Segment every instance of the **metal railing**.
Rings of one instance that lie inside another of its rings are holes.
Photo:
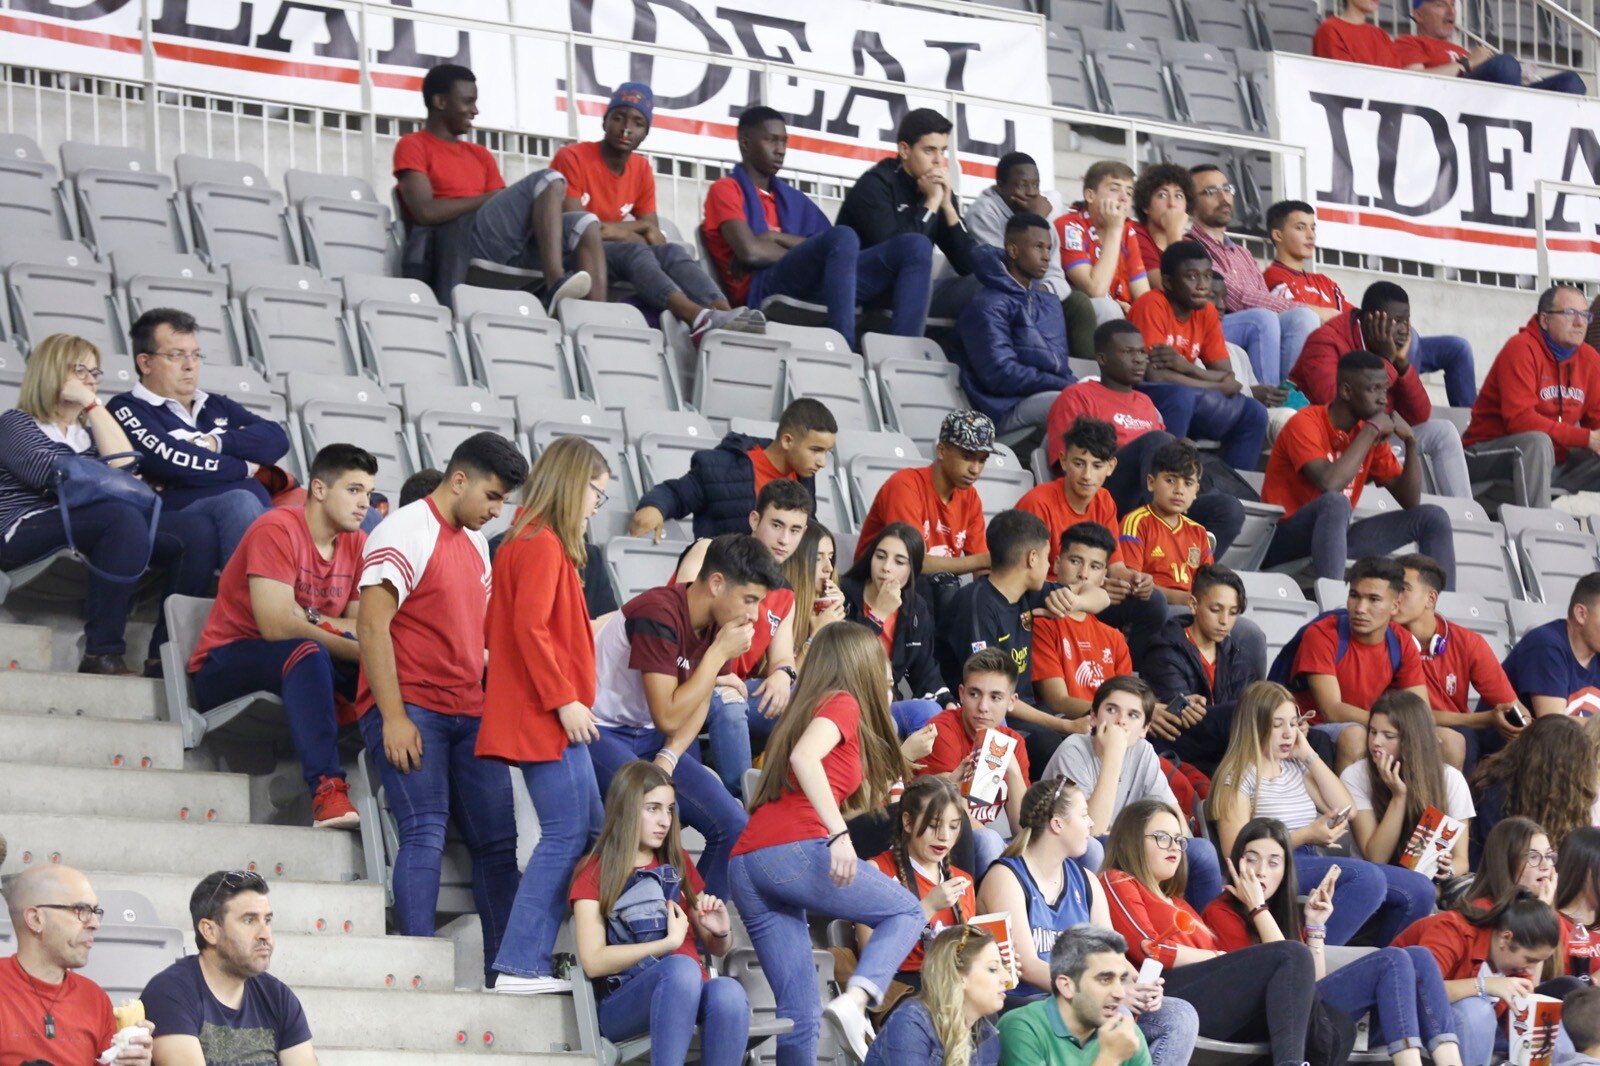
[[[1596,0],[1458,0],[1458,26],[1466,48],[1484,45],[1513,56],[1537,69],[1540,77],[1560,71],[1573,71],[1589,78],[1591,90],[1600,85],[1600,23],[1597,19]],[[1415,33],[1410,0],[1387,0],[1376,21],[1393,36]],[[1342,5],[1336,0],[1323,0],[1321,7],[1324,12]]]
[[[1569,196],[1600,198],[1600,185],[1541,179],[1536,182],[1534,199],[1537,264],[1537,288],[1541,292],[1551,284],[1553,275],[1547,238],[1547,220],[1552,197]],[[1573,279],[1584,282],[1600,281],[1600,257],[1588,256],[1587,260],[1595,264],[1590,273],[1574,275],[1564,271],[1559,280]]]

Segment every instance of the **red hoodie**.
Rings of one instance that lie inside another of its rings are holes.
[[[1340,358],[1348,352],[1367,348],[1359,321],[1360,311],[1353,310],[1347,314],[1330,319],[1309,336],[1289,376],[1313,404],[1329,404],[1335,399],[1337,391],[1337,366]],[[1431,418],[1431,401],[1417,372],[1412,367],[1402,376],[1386,361],[1390,389],[1388,410],[1396,412],[1410,425],[1417,426]]]
[[[1564,462],[1572,448],[1586,448],[1590,430],[1600,428],[1600,353],[1586,343],[1580,343],[1571,357],[1559,363],[1548,345],[1535,316],[1505,344],[1491,366],[1473,409],[1463,444],[1469,445],[1526,432],[1544,432],[1552,438],[1556,463]]]

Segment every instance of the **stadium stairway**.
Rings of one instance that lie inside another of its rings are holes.
[[[160,923],[183,930],[187,953],[195,949],[187,899],[200,877],[219,868],[248,868],[262,874],[271,886],[277,947],[270,971],[295,989],[304,1005],[322,1066],[454,1066],[472,1061],[499,1066],[584,1066],[595,1060],[564,1049],[579,1047],[572,1001],[567,996],[505,997],[455,988],[457,969],[451,940],[386,936],[384,887],[358,879],[363,869],[357,833],[251,822],[251,781],[247,775],[186,769],[179,725],[165,721],[164,695],[159,681],[85,676],[64,672],[72,644],[48,626],[5,623],[0,625],[0,830],[10,845],[0,878],[42,863],[60,862],[83,869],[102,898],[110,890],[134,891],[151,900]]]

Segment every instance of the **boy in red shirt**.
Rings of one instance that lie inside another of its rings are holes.
[[[712,328],[755,333],[765,332],[765,316],[750,308],[733,309],[712,280],[684,247],[669,242],[659,227],[654,176],[648,161],[635,152],[651,130],[654,102],[650,86],[627,81],[616,88],[603,116],[603,140],[565,146],[556,153],[550,166],[566,178],[566,210],[588,212],[597,217],[608,275],[634,286],[640,299],[652,309],[669,311],[689,328],[697,345]]]
[[[1268,417],[1264,404],[1244,392],[1242,384],[1233,376],[1219,313],[1210,301],[1212,262],[1204,246],[1190,239],[1172,243],[1162,255],[1163,292],[1151,291],[1135,301],[1128,319],[1138,327],[1149,350],[1149,367],[1142,389],[1160,409],[1168,430],[1176,436],[1220,441],[1224,461],[1238,470],[1255,469],[1265,439]]]
[[[1198,492],[1201,473],[1200,457],[1192,444],[1174,440],[1158,450],[1152,458],[1149,479],[1150,503],[1131,512],[1123,519],[1120,545],[1129,568],[1146,572],[1170,604],[1193,605],[1190,589],[1196,568],[1215,562],[1206,528],[1186,515]]]
[[[883,526],[904,521],[920,531],[926,544],[923,574],[967,574],[990,568],[984,511],[975,484],[987,462],[995,439],[995,428],[988,416],[974,410],[959,410],[944,417],[932,465],[898,471],[884,482],[874,499],[859,535],[857,562]]]
[[[540,268],[546,280],[540,296],[548,312],[565,298],[606,299],[605,260],[594,215],[564,207],[565,181],[553,168],[534,172],[508,188],[490,151],[468,139],[477,110],[478,87],[470,68],[445,63],[430,69],[421,84],[426,113],[424,127],[397,140],[392,163],[401,215],[408,224],[402,259],[408,270],[423,270],[442,305],[451,306],[454,287],[467,279],[470,260],[480,258],[507,265]]]
[[[1393,41],[1381,27],[1367,21],[1381,7],[1381,0],[1348,0],[1341,12],[1324,20],[1319,26],[1313,38],[1312,51],[1315,57],[1397,69],[1402,66]]]
[[[1084,198],[1054,221],[1061,248],[1062,266],[1071,287],[1092,300],[1099,323],[1119,319],[1136,299],[1149,290],[1144,261],[1137,243],[1130,236],[1127,226],[1135,176],[1133,170],[1118,160],[1102,160],[1092,164],[1084,176]]]
[[[305,505],[269,510],[253,523],[220,576],[218,594],[188,666],[203,712],[260,690],[281,696],[282,710],[312,801],[314,827],[357,828],[360,818],[350,802],[336,739],[341,717],[335,703],[351,712],[360,652],[354,634],[358,597],[356,582],[368,535],[361,531],[378,465],[373,455],[351,444],[332,444],[320,450],[312,463]]]
[[[1085,732],[1092,698],[1105,678],[1134,672],[1128,646],[1121,634],[1084,609],[1059,617],[1034,617],[1032,677],[1036,693],[1046,709],[1059,716],[1074,720],[1073,732]],[[1060,583],[1080,596],[1104,586],[1109,558],[1116,545],[1113,536],[1097,523],[1085,522],[1073,526],[1062,535],[1058,569]]]
[[[1370,351],[1350,351],[1339,360],[1335,400],[1325,405],[1311,405],[1295,413],[1276,438],[1267,466],[1262,499],[1285,509],[1263,563],[1264,570],[1309,556],[1315,576],[1340,580],[1349,558],[1389,553],[1412,541],[1441,564],[1453,589],[1454,545],[1448,515],[1439,506],[1422,503],[1421,463],[1410,426],[1399,416],[1384,413],[1388,404],[1389,364]],[[1401,505],[1400,509],[1351,522],[1353,510],[1369,477],[1388,489]],[[1385,442],[1392,433],[1406,445],[1403,467]]]
[[[1307,271],[1314,262],[1316,239],[1316,218],[1314,208],[1304,201],[1286,200],[1274,203],[1267,212],[1266,225],[1275,250],[1275,259],[1263,272],[1265,283],[1274,294],[1308,305],[1342,311],[1347,303],[1339,284],[1326,275]]]

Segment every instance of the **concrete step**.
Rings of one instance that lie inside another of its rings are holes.
[[[134,721],[152,721],[165,718],[165,697],[162,682],[153,679],[12,670],[0,671],[0,709],[13,714],[21,713],[95,717]]]
[[[270,972],[293,987],[347,987],[356,989],[452,992],[455,978],[454,945],[446,939],[373,935],[317,935],[285,932],[280,926],[277,910],[278,894],[273,890],[275,946]]]
[[[245,775],[167,770],[146,770],[135,774],[119,768],[68,767],[0,762],[0,812],[90,816],[110,816],[209,823],[248,823],[250,819],[249,779]]]
[[[183,769],[182,731],[178,725],[164,722],[119,720],[101,717],[72,717],[16,711],[0,693],[0,737],[4,737],[4,756],[12,762],[53,766],[124,767],[170,770]],[[18,672],[0,673],[0,684],[9,677],[30,676]]]
[[[366,881],[331,883],[272,878],[269,883],[274,913],[274,927],[281,939],[294,934],[329,934],[324,940],[351,935],[362,938],[382,937],[385,930],[385,892],[381,886]],[[162,923],[186,930],[186,940],[193,949],[193,934],[188,902],[200,876],[188,874],[135,873],[87,868],[86,875],[97,890],[117,889],[137,892],[149,899]]]
[[[5,820],[10,852],[0,873],[18,872],[35,862],[57,861],[74,866],[143,873],[156,866],[167,872],[192,874],[196,879],[218,869],[253,869],[271,882],[278,879],[336,882],[351,879],[365,871],[357,832],[254,824],[191,824],[177,821],[159,822],[122,818],[84,818],[23,813]]]
[[[319,1049],[325,1043],[332,1047],[367,1048],[392,1047],[408,1051],[446,1052],[490,1050],[503,1053],[541,1053],[574,1050],[578,1047],[573,1003],[569,995],[507,996],[473,992],[380,991],[304,986],[296,988]]]
[[[53,635],[49,627],[14,623],[0,623],[0,670],[47,671],[51,669],[53,659],[52,644]]]
[[[539,1053],[531,1054],[497,1053],[490,1049],[477,1049],[447,1053],[379,1048],[331,1048],[316,1042],[317,1059],[322,1066],[469,1066],[473,1063],[484,1063],[490,1066],[584,1066],[597,1062],[594,1058],[575,1053]]]

